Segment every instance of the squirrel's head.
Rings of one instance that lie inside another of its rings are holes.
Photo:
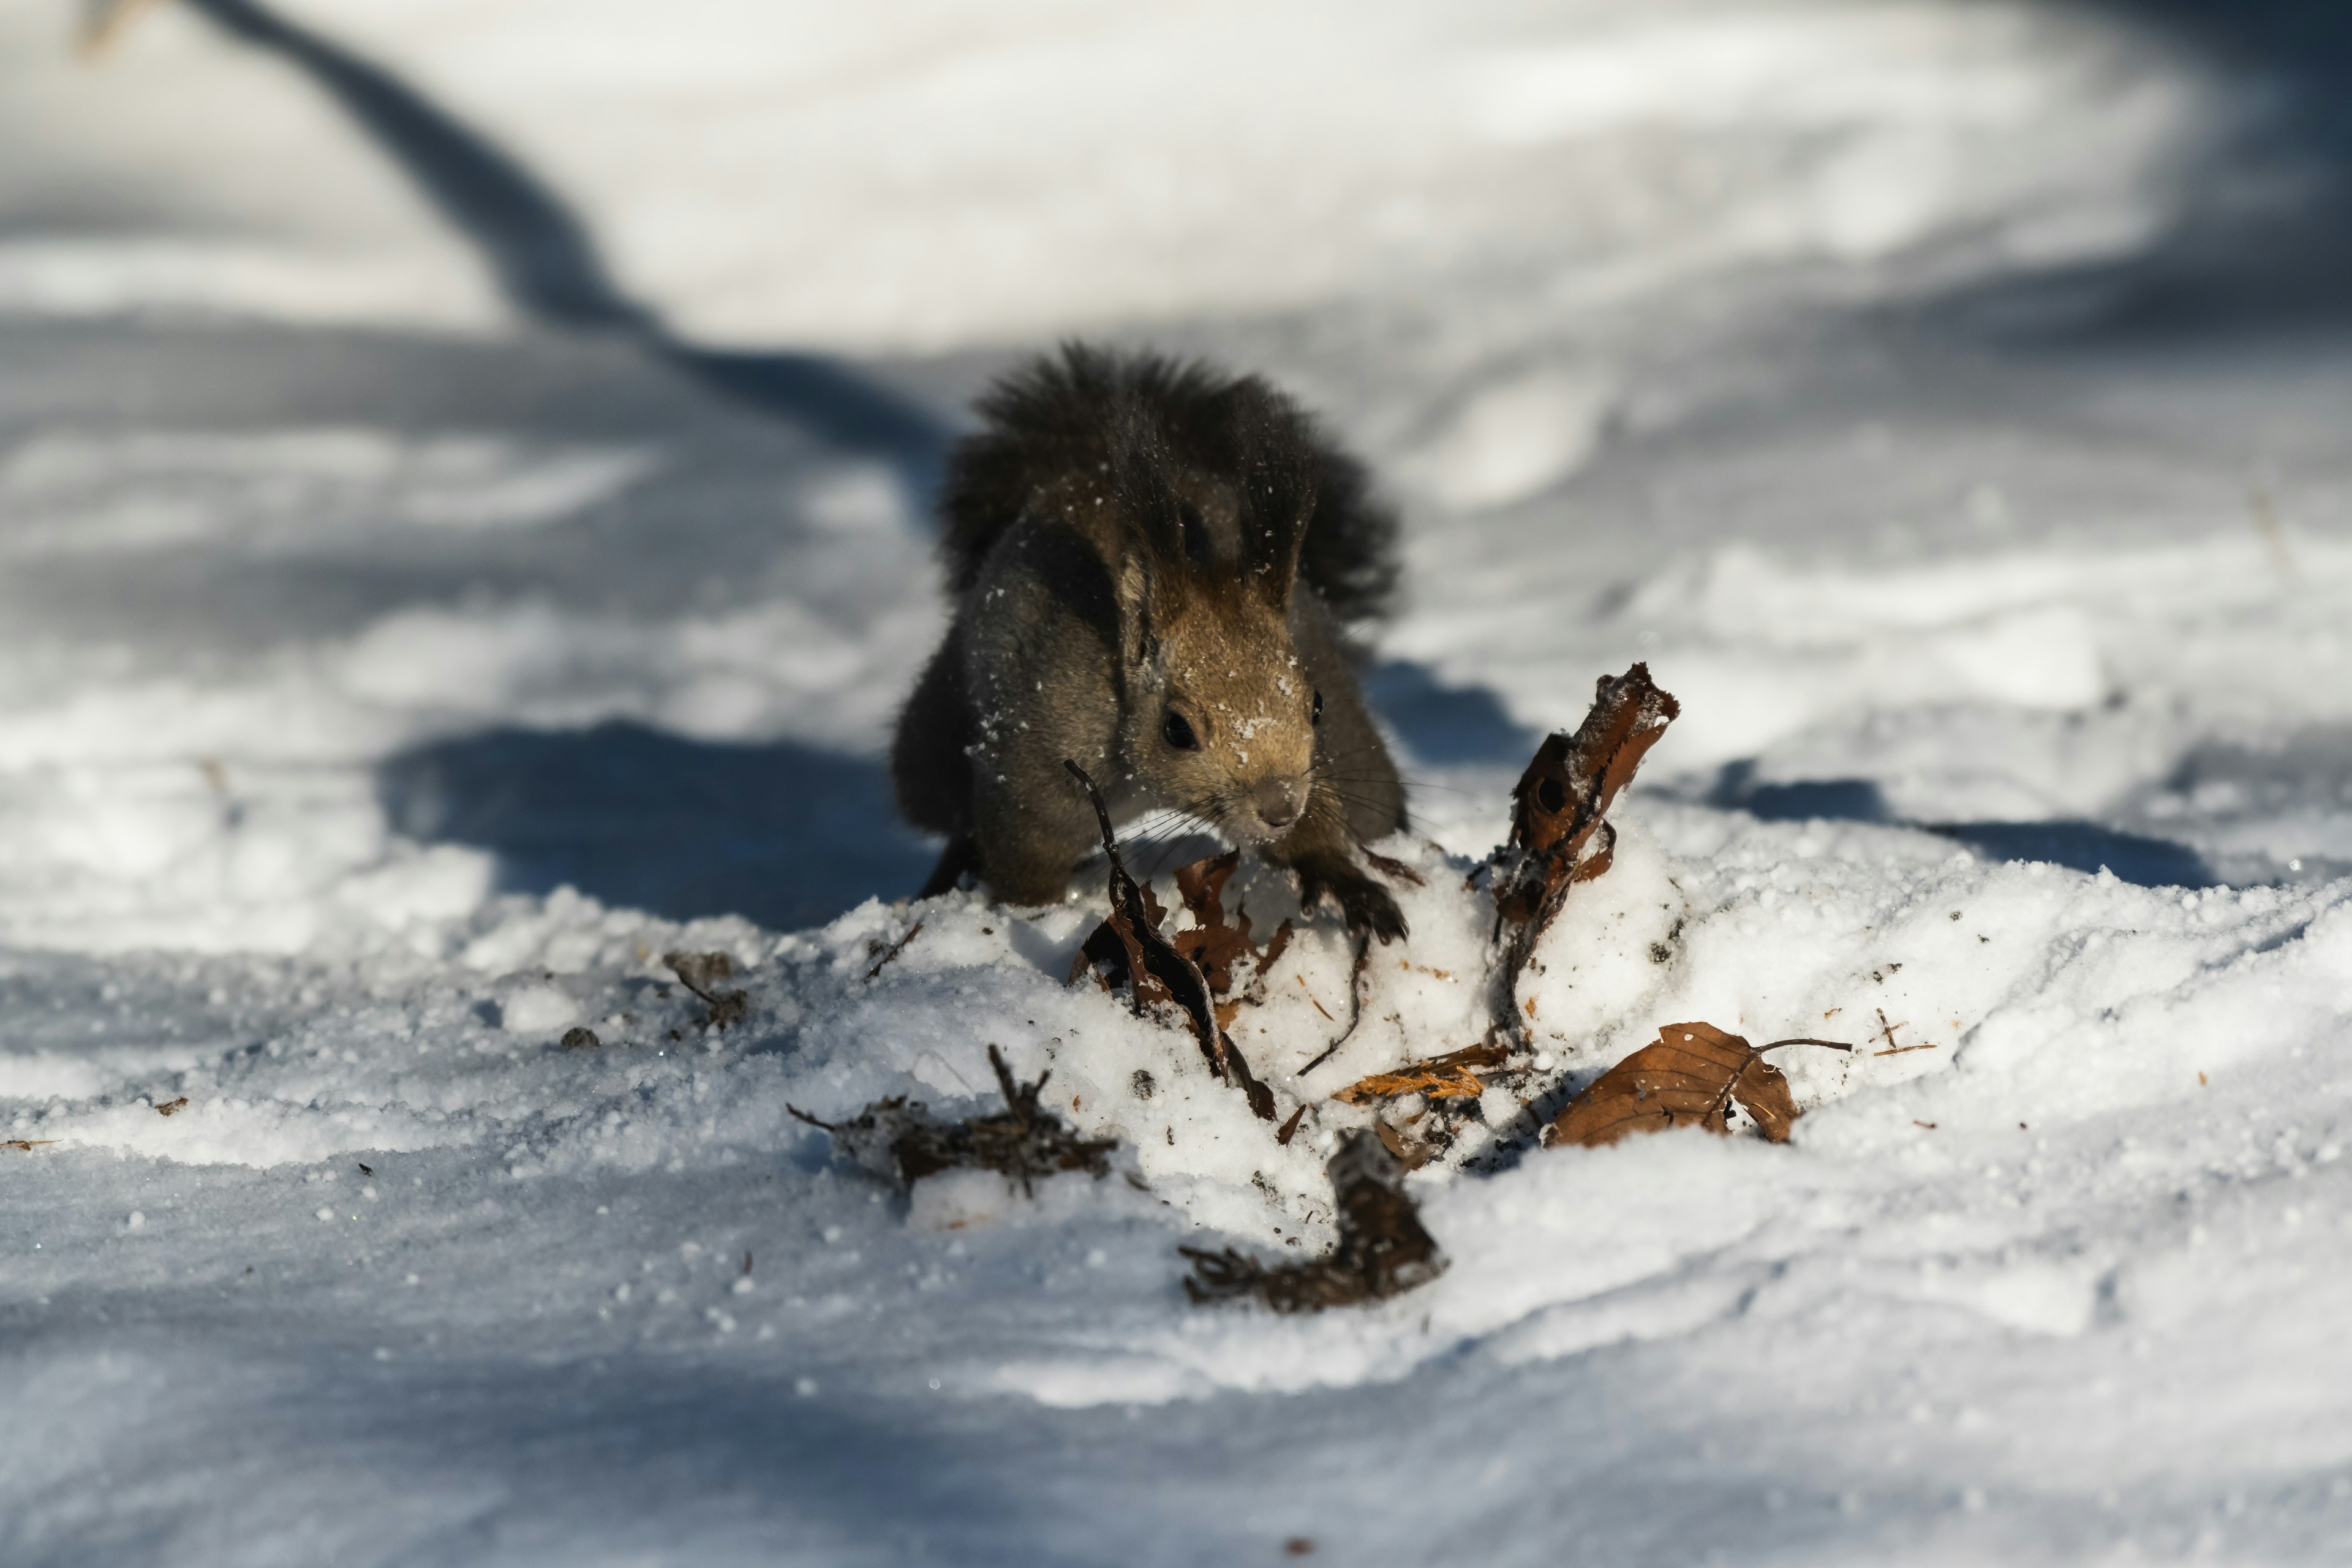
[[[1176,431],[1145,420],[1129,427],[1114,483],[1126,539],[1117,584],[1125,642],[1124,750],[1137,780],[1157,805],[1198,817],[1242,846],[1259,846],[1287,835],[1309,807],[1322,700],[1297,658],[1294,631],[1299,550],[1315,507],[1317,469],[1295,409],[1261,382],[1235,383],[1215,418]]]

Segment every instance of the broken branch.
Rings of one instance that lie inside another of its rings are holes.
[[[1599,679],[1592,706],[1576,732],[1556,731],[1542,744],[1515,789],[1511,839],[1490,861],[1499,925],[1511,928],[1496,977],[1490,1009],[1498,1036],[1512,1042],[1525,1038],[1517,1002],[1517,979],[1571,887],[1604,874],[1613,860],[1615,831],[1604,816],[1680,709],[1675,698],[1654,685],[1645,663],[1636,662],[1622,676]]]

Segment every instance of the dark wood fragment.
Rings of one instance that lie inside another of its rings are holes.
[[[1403,1167],[1370,1130],[1359,1130],[1348,1135],[1327,1166],[1336,1197],[1339,1240],[1329,1256],[1303,1262],[1268,1265],[1234,1249],[1179,1248],[1194,1268],[1184,1282],[1188,1297],[1197,1304],[1254,1297],[1279,1312],[1307,1312],[1391,1298],[1435,1279],[1445,1267],[1435,1243],[1418,1218],[1417,1206],[1403,1187]]]

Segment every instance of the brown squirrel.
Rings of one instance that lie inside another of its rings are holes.
[[[947,891],[970,869],[1008,903],[1057,902],[1099,840],[1093,808],[1063,763],[1073,759],[1101,784],[1116,820],[1162,808],[1197,820],[1297,874],[1302,909],[1334,897],[1350,926],[1391,940],[1406,930],[1393,896],[1359,863],[1360,847],[1405,826],[1402,784],[1359,692],[1345,630],[1379,614],[1395,588],[1395,518],[1372,500],[1363,468],[1330,444],[1295,404],[1263,381],[1148,353],[1116,355],[1074,343],[999,381],[976,405],[985,425],[951,451],[941,499],[944,559],[955,617],[901,715],[890,759],[900,808],[912,824],[950,838],[923,896]]]

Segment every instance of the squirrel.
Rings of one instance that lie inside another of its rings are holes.
[[[1074,760],[1099,783],[1116,821],[1161,809],[1195,819],[1296,875],[1302,910],[1332,897],[1351,929],[1393,941],[1407,930],[1394,897],[1359,861],[1360,849],[1407,825],[1403,786],[1354,679],[1360,651],[1348,633],[1384,611],[1397,583],[1395,516],[1373,499],[1364,468],[1328,441],[1298,405],[1263,380],[1147,353],[1115,354],[1073,342],[998,381],[975,405],[983,425],[950,452],[940,504],[952,621],[900,715],[890,758],[898,805],[910,823],[950,840],[922,897],[950,890],[968,870],[1010,904],[1055,903],[1099,842],[1093,807],[1063,764]]]

